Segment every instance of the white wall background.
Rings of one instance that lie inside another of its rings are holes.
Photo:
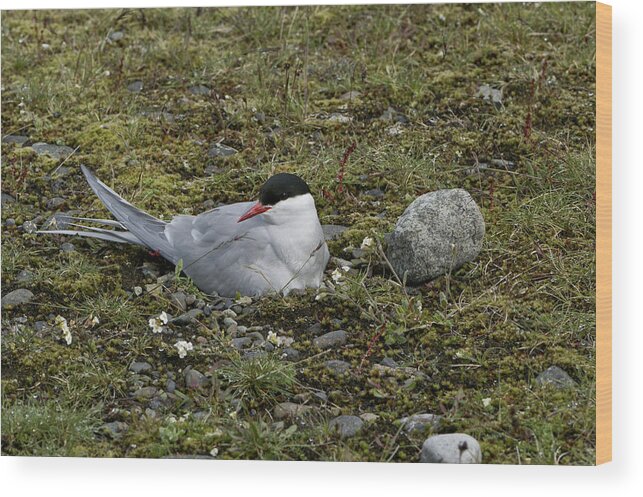
[[[636,0],[609,0],[613,7],[613,69],[614,81],[613,132],[614,322],[614,462],[597,468],[488,466],[463,467],[435,465],[422,465],[248,462],[164,460],[98,460],[0,457],[0,492],[8,496],[38,495],[49,496],[159,496],[240,495],[282,496],[291,495],[332,497],[336,495],[439,496],[503,496],[507,495],[549,497],[561,495],[643,495],[643,386],[640,363],[643,349],[641,305],[643,226],[641,203],[643,198],[642,101],[643,2]],[[95,0],[91,2],[75,0],[4,0],[1,9],[182,6],[180,0]],[[189,0],[189,6],[291,4],[315,3],[306,0],[261,2]],[[348,3],[334,0],[318,0],[317,4]]]

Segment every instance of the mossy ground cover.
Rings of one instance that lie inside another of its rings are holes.
[[[2,190],[11,196],[2,208],[2,293],[28,287],[35,295],[31,303],[2,311],[2,450],[4,454],[153,457],[215,454],[219,458],[248,458],[416,462],[426,434],[406,434],[397,420],[423,411],[443,416],[439,433],[466,432],[480,441],[485,463],[592,464],[595,454],[595,24],[593,3],[540,4],[2,12],[2,135],[27,135],[26,146],[2,143]],[[484,247],[477,260],[416,290],[400,287],[377,249],[332,293],[319,299],[316,292],[254,300],[256,312],[239,317],[239,326],[260,326],[292,339],[299,356],[295,363],[282,360],[280,349],[249,360],[231,346],[219,311],[188,326],[153,335],[146,321],[164,311],[177,315],[168,292],[182,290],[208,302],[184,277],[169,277],[157,291],[133,292],[157,281],[145,267],[172,274],[175,270],[137,247],[30,234],[19,227],[33,219],[39,227],[58,211],[105,218],[106,213],[83,180],[78,165],[85,164],[132,203],[166,220],[176,213],[199,213],[213,203],[248,200],[271,173],[287,170],[301,175],[313,189],[322,223],[349,226],[342,236],[329,243],[332,255],[344,258],[368,236],[381,241],[408,204],[420,194],[442,188],[465,187],[481,207],[486,224]],[[354,438],[340,439],[328,425],[335,415],[377,414]],[[553,364],[565,369],[576,383],[572,389],[537,386],[534,377]],[[312,328],[347,331],[348,344],[327,352],[314,349]],[[302,422],[273,420],[275,404],[288,400],[314,407]],[[37,142],[69,146],[76,152],[60,159],[38,154],[28,145]],[[187,367],[206,373],[207,384],[190,390],[181,379]],[[231,157],[210,157],[209,148],[219,142],[239,151]],[[323,363],[334,358],[351,364],[345,374],[332,373]],[[68,346],[53,319],[66,317],[73,339]],[[181,359],[173,345],[178,338],[193,342],[195,348]],[[392,372],[375,366],[386,356],[403,367]],[[152,372],[133,373],[129,368],[134,361],[151,363]],[[353,143],[355,147],[338,182],[340,159]],[[145,398],[143,387],[156,387],[156,399]],[[74,253],[59,250],[65,241],[76,244]],[[56,196],[65,202],[51,209],[47,202]],[[484,84],[498,97],[484,99]],[[32,273],[28,281],[18,277],[23,269]],[[377,188],[384,196],[365,194]],[[169,394],[172,377],[178,389]]]

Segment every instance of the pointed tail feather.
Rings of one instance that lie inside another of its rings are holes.
[[[135,237],[132,233],[126,232],[119,232],[107,230],[101,230],[97,231],[65,230],[49,230],[37,231],[37,233],[46,234],[54,234],[72,236],[77,236],[100,239],[102,240],[119,243],[127,243],[145,246],[142,242]]]
[[[166,223],[140,210],[125,200],[101,181],[85,166],[80,166],[90,186],[106,207],[120,223],[124,227],[139,241],[131,242],[146,246],[152,250],[158,251],[167,259],[174,263],[178,262],[177,257],[174,249],[165,236],[165,229]],[[115,226],[109,222],[104,224]],[[120,232],[118,236],[122,236],[124,232]],[[115,232],[104,230],[111,234]],[[87,234],[82,236],[92,236]]]

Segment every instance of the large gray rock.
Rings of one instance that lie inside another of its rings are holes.
[[[71,147],[65,146],[60,146],[46,143],[42,142],[32,144],[32,149],[39,155],[47,155],[55,159],[62,159],[66,158],[71,155],[75,151]]]
[[[426,439],[422,447],[420,462],[425,463],[438,463],[459,464],[482,463],[482,453],[478,442],[472,437],[466,434],[458,433],[453,434],[435,435]]]
[[[22,305],[30,302],[34,296],[32,292],[27,289],[17,289],[1,297],[1,308],[5,308]]]
[[[398,221],[388,243],[387,255],[396,273],[402,278],[406,274],[408,284],[420,284],[456,269],[475,258],[481,250],[485,229],[484,221],[479,208],[467,191],[460,189],[450,189],[427,193],[419,197],[409,205]]]

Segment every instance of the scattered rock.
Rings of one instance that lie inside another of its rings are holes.
[[[385,194],[381,189],[377,188],[364,192],[364,195],[374,197],[372,198],[380,199],[384,198]]]
[[[3,309],[21,305],[29,303],[33,299],[34,295],[32,292],[27,289],[21,288],[22,289],[17,289],[5,295],[1,298],[1,302],[0,307]]]
[[[306,329],[306,333],[311,333],[309,334],[317,335],[321,334],[322,330],[322,326],[320,322],[316,322],[311,325]]]
[[[175,392],[176,388],[176,384],[174,380],[170,379],[169,378],[166,382],[166,384],[165,389],[167,393],[171,394]]]
[[[494,104],[502,105],[502,91],[491,87],[490,85],[484,84],[479,87],[476,96],[480,97],[484,100],[490,101]]]
[[[119,439],[128,431],[129,427],[127,423],[119,421],[114,421],[109,423],[104,424],[101,428],[101,432],[106,435],[115,440]]]
[[[17,283],[28,283],[32,281],[34,276],[33,273],[27,270],[21,270],[16,277],[14,281]]]
[[[3,192],[1,192],[1,206],[4,207],[10,204],[15,203],[15,198],[11,195],[7,193]]]
[[[337,347],[345,344],[347,340],[347,333],[343,330],[337,330],[325,334],[318,337],[313,340],[313,345],[318,348],[323,349],[327,349]]]
[[[183,313],[187,308],[186,297],[185,293],[181,292],[176,292],[170,295],[170,302],[178,306],[178,307]]]
[[[148,386],[140,388],[133,393],[133,397],[139,401],[148,400],[155,396],[157,392],[157,388],[153,386]]]
[[[199,309],[192,309],[187,312],[170,320],[170,323],[180,326],[185,326],[197,322],[197,318],[203,314],[203,311]]]
[[[129,366],[129,370],[132,371],[137,374],[151,371],[152,369],[152,365],[147,362],[134,362]]]
[[[190,370],[186,371],[184,376],[186,387],[189,389],[198,389],[207,386],[211,381],[203,374],[197,370],[193,369],[188,369]]]
[[[282,352],[281,357],[287,360],[288,361],[295,362],[299,360],[301,355],[299,351],[293,348],[288,347],[282,350]]]
[[[190,93],[194,95],[209,95],[211,90],[207,86],[201,85],[196,85],[189,88]]]
[[[26,233],[31,234],[35,233],[38,229],[37,225],[35,222],[28,220],[29,221],[25,221],[22,225],[22,230]]]
[[[312,408],[311,406],[302,405],[290,402],[284,402],[276,405],[274,409],[274,418],[278,420],[289,419],[293,419],[301,417],[311,412]]]
[[[61,243],[60,250],[65,253],[70,253],[75,251],[75,247],[72,243],[68,242],[66,242],[62,244]]]
[[[407,282],[412,285],[420,284],[456,269],[475,258],[481,250],[485,229],[484,221],[479,208],[467,191],[460,189],[451,189],[427,193],[419,197],[409,205],[397,222],[388,242],[387,255],[394,269],[401,279],[406,272]]]
[[[216,143],[209,148],[208,155],[211,158],[227,157],[232,156],[238,153],[237,150],[229,146],[220,143]]]
[[[434,431],[438,430],[441,424],[442,416],[425,413],[423,414],[415,414],[411,416],[400,419],[400,423],[404,425],[405,432],[424,431],[430,428]]]
[[[377,421],[379,418],[379,416],[373,413],[364,413],[360,415],[360,417],[363,421],[367,423],[371,423]]]
[[[2,137],[2,143],[8,143],[6,144],[12,143],[16,144],[18,146],[23,146],[29,139],[29,137],[20,135],[7,135]]]
[[[330,421],[329,425],[331,429],[336,429],[341,438],[348,438],[357,434],[361,429],[365,421],[356,416],[350,415],[341,415]]]
[[[396,361],[391,358],[386,357],[382,359],[382,361],[380,363],[381,365],[392,368],[398,368],[399,366]]]
[[[354,90],[345,93],[339,97],[341,101],[342,100],[353,100],[359,98],[362,94],[358,91]]]
[[[46,204],[46,208],[49,210],[54,210],[58,208],[64,204],[66,200],[60,197],[55,197],[49,200],[48,200]]]
[[[344,231],[346,231],[347,227],[339,225],[322,225],[322,228],[324,235],[326,241],[333,240],[339,238]]]
[[[426,439],[422,447],[420,462],[425,463],[448,463],[453,464],[482,463],[482,456],[479,444],[474,438],[466,434],[458,433],[452,434],[435,435]]]
[[[124,38],[124,33],[121,31],[114,31],[109,34],[109,40],[113,42],[115,42],[119,41]]]
[[[403,124],[408,123],[408,119],[406,115],[398,111],[391,107],[390,107],[380,116],[380,120],[392,122],[402,123]]]
[[[336,375],[342,375],[350,371],[351,366],[348,362],[340,360],[329,360],[324,363],[325,367],[332,373]]]
[[[142,91],[143,89],[143,83],[141,80],[137,80],[128,84],[127,89],[129,91],[133,93],[138,93]]]
[[[334,123],[338,123],[342,124],[351,122],[354,119],[351,117],[343,114],[337,113],[333,113],[328,116],[327,121],[328,122]]]
[[[540,386],[551,385],[558,389],[571,388],[576,386],[576,382],[563,370],[557,366],[551,366],[537,376],[536,381]]]
[[[71,147],[54,145],[41,142],[37,142],[39,143],[35,143],[30,147],[39,155],[47,155],[55,159],[64,159],[71,155],[75,151]]]
[[[231,342],[232,342],[233,347],[239,350],[241,350],[250,347],[252,344],[252,339],[249,337],[240,337],[238,338],[233,338]]]

